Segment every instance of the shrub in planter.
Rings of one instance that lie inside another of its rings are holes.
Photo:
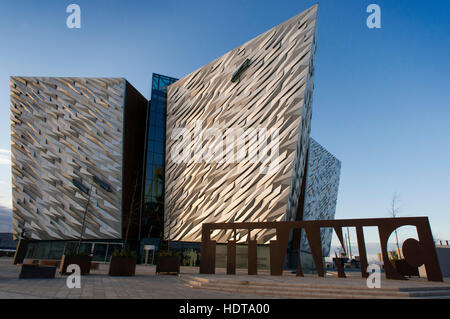
[[[180,270],[180,257],[178,253],[174,253],[171,251],[161,251],[157,253],[156,260],[156,274],[165,273],[174,273],[179,274]]]
[[[136,267],[136,257],[134,251],[125,250],[121,251],[115,250],[111,257],[109,268],[109,276],[134,276]]]
[[[91,266],[91,263],[92,257],[86,253],[78,253],[70,251],[67,251],[62,257],[60,265],[60,273],[64,275],[68,274],[67,271],[67,267],[72,264],[77,264],[80,268],[81,275],[89,275]]]

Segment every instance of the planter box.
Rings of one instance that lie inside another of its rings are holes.
[[[60,264],[60,260],[40,260],[39,263],[39,265],[44,266],[53,266],[58,268]]]
[[[179,274],[180,270],[180,257],[178,256],[157,256],[156,261],[156,274],[163,273],[174,273]]]
[[[39,265],[39,260],[29,259],[24,259],[23,262],[24,265]]]
[[[408,264],[405,259],[401,259],[399,260],[394,260],[393,265],[396,271],[401,275],[410,277],[413,276],[419,276],[419,271],[417,267],[413,267]]]
[[[92,258],[91,256],[69,256],[63,255],[60,266],[60,273],[64,275],[68,274],[67,271],[67,267],[72,264],[76,264],[80,267],[81,275],[89,275],[91,266],[91,262]]]
[[[37,265],[23,264],[21,268],[21,271],[19,277],[20,279],[33,278],[55,278],[56,268],[55,266],[41,266]]]
[[[109,266],[109,275],[112,276],[133,276],[135,275],[136,263],[136,257],[130,257],[112,256],[111,259]]]
[[[99,262],[91,262],[91,270],[99,270],[100,264]]]

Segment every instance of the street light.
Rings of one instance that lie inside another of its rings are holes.
[[[77,254],[79,253],[79,249],[82,241],[85,228],[86,217],[91,198],[92,188],[92,184],[90,184],[90,188],[89,189],[81,183],[83,182],[81,181],[73,178],[72,182],[74,186],[81,190],[84,194],[88,195],[88,200],[85,209],[83,217],[82,225],[80,233],[80,236],[77,248]],[[112,189],[110,185],[100,179],[96,176],[93,176],[93,181],[97,184],[102,188],[108,192],[112,192]]]
[[[72,182],[75,186],[88,196],[88,200],[85,209],[83,217],[82,226],[81,228],[79,241],[77,247],[77,253],[78,255],[81,244],[83,236],[87,212],[90,201],[92,189],[92,184],[90,185],[90,189],[89,189],[83,185],[81,181],[74,179],[73,178]]]

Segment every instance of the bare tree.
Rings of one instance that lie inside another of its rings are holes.
[[[396,218],[399,217],[399,212],[400,210],[398,202],[399,202],[399,197],[397,193],[394,193],[394,194],[391,201],[391,205],[389,209],[389,214],[392,218]],[[396,240],[396,244],[399,256],[399,258],[402,258],[402,255],[399,244],[397,229],[395,229],[394,232],[395,232]]]

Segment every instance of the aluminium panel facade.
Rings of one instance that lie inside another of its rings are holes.
[[[318,143],[314,139],[310,138],[310,140],[306,178],[305,196],[302,220],[331,220],[335,218],[336,205],[340,178],[341,162]],[[321,229],[322,252],[324,256],[329,256],[333,230],[330,228]],[[305,232],[302,231],[301,243],[300,248],[302,251],[311,252],[306,236]]]
[[[167,95],[165,197],[165,239],[176,241],[199,242],[201,238],[201,223],[224,222],[280,221],[288,220],[295,215],[298,208],[309,140],[313,83],[317,4],[307,10],[242,45],[169,86]],[[258,138],[249,138],[237,147],[243,149],[247,155],[244,159],[230,163],[223,159],[228,153],[211,161],[202,160],[209,149],[213,149],[221,143],[221,134],[236,128],[246,132],[261,128],[278,130],[278,136],[272,136],[265,144]],[[267,172],[268,162],[255,161],[254,149],[265,153],[265,146],[278,144],[277,152],[268,152],[269,164],[276,163],[275,169]],[[273,230],[262,230],[255,234],[259,243],[267,243],[275,237]],[[226,242],[232,236],[224,231],[216,231],[211,237],[218,242]],[[193,139],[176,136],[180,128],[188,132]],[[206,132],[215,130],[217,135],[206,141],[202,140]],[[247,233],[238,231],[236,240],[245,242]],[[175,160],[179,150],[188,155],[184,161]],[[200,148],[196,143],[200,138]]]
[[[141,108],[145,115],[146,102],[124,78],[89,78],[17,77],[10,77],[12,174],[13,216],[13,233],[16,237],[25,229],[28,239],[43,240],[59,240],[78,239],[82,230],[83,219],[86,211],[85,227],[83,231],[83,239],[118,239],[123,237],[124,205],[130,201],[130,195],[123,193],[124,184],[130,189],[130,167],[135,165],[134,157],[139,156],[140,150],[124,143],[124,138],[132,139],[139,134],[136,128],[143,124],[133,122],[141,117]],[[136,111],[125,112],[126,100],[131,101]]]

